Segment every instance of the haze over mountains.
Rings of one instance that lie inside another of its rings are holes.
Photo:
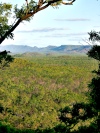
[[[91,47],[90,45],[67,45],[55,46],[51,46],[43,47],[39,48],[35,46],[33,47],[25,45],[8,45],[2,46],[1,44],[0,49],[0,51],[6,50],[9,51],[14,54],[21,54],[25,53],[29,52],[27,53],[31,52],[44,53],[55,53],[70,54],[86,54],[87,52]]]

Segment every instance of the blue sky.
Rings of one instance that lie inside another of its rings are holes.
[[[18,45],[25,45],[41,47],[45,47],[49,45],[53,45],[57,46],[64,45],[78,45],[82,43],[84,45],[86,45],[85,41],[82,41],[89,38],[88,33],[89,32],[92,30],[100,31],[100,0],[76,0],[73,5],[68,6],[64,5],[59,6],[59,8],[57,9],[52,8],[54,7],[50,7],[35,14],[31,22],[24,22],[18,26],[14,32],[14,40],[6,40],[1,44],[3,45],[7,45],[11,44]],[[8,2],[14,4],[18,4],[19,6],[26,2],[24,1],[26,0],[16,0],[18,1],[10,0],[0,0],[3,2]]]

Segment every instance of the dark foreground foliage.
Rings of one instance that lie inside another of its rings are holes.
[[[0,52],[0,69],[4,69],[5,67],[9,66],[10,63],[13,62],[14,58],[10,55],[9,56],[10,51],[5,51],[7,50]]]

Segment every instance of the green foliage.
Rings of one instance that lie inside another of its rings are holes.
[[[26,7],[26,4],[24,4],[20,7],[22,8],[18,8],[18,7],[17,3],[14,7],[14,11],[15,15],[14,17],[19,19],[20,18],[21,18],[30,13],[34,12],[37,8],[37,3],[35,1],[31,0]],[[26,21],[30,21],[32,17],[27,19],[26,20]]]
[[[5,51],[7,50],[0,52],[0,69],[2,69],[10,65],[8,64],[11,63],[14,59],[11,55],[7,54],[9,53],[9,51]]]
[[[94,41],[100,41],[100,32],[92,31],[88,33],[90,37],[89,36],[89,40]]]
[[[51,132],[55,132],[59,130],[61,130],[58,132],[61,132],[68,129],[65,124],[62,124],[59,119],[60,111],[58,110],[65,108],[66,106],[70,106],[70,107],[76,103],[76,102],[80,102],[82,101],[86,103],[88,102],[87,97],[85,94],[88,91],[87,84],[91,79],[93,75],[89,72],[92,70],[97,66],[97,62],[95,62],[95,60],[85,57],[87,56],[82,57],[62,56],[55,57],[51,56],[45,56],[39,57],[40,56],[33,58],[25,60],[26,59],[17,58],[11,63],[9,68],[5,69],[5,71],[0,70],[0,108],[1,106],[0,120],[5,124],[12,125],[17,128],[22,129],[30,129],[34,130],[39,129],[44,131],[42,132],[46,132],[46,129]]]
[[[0,4],[0,16],[2,16],[3,15],[8,17],[11,13],[10,10],[11,12],[12,5],[10,4],[3,3],[5,4],[1,3]]]
[[[91,89],[90,95],[91,97],[91,101],[95,108],[100,110],[100,99],[99,101],[100,97],[100,78],[99,77],[97,78],[93,78],[91,82],[91,84],[89,84],[89,86]]]
[[[100,46],[95,45],[95,46],[92,47],[92,48],[88,53],[89,56],[93,58],[94,58],[99,61],[98,63],[99,63],[98,67],[99,65],[98,70],[92,71],[94,72],[96,76],[94,77],[89,85],[90,91],[91,102],[92,102],[96,110],[100,110],[100,101],[99,103],[100,94]]]
[[[95,45],[90,49],[92,50],[88,51],[87,55],[90,57],[91,57],[99,61],[100,61],[100,46],[96,45]]]
[[[11,4],[1,3],[0,4],[0,37],[1,39],[3,35],[4,37],[5,32],[9,30],[11,27],[12,26],[8,24],[9,17],[11,14],[12,5]],[[11,38],[12,40],[13,36],[13,33],[10,33],[7,37],[7,38]]]

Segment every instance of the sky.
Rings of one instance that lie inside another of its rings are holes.
[[[100,31],[100,0],[77,0],[72,4],[74,5],[60,5],[58,9],[51,7],[51,6],[35,14],[33,18],[30,22],[24,22],[19,25],[13,33],[14,33],[14,40],[8,39],[7,41],[7,39],[1,44],[4,45],[11,45],[9,44],[18,45],[26,45],[34,47],[34,46],[41,47],[46,47],[50,45],[54,46],[67,45],[87,45],[86,41],[89,37],[88,32],[93,31],[93,30]],[[18,6],[20,6],[25,3],[25,0],[15,0],[17,1],[11,0],[0,0],[0,2],[12,3],[13,5],[18,4]],[[13,22],[14,20],[15,19],[10,20]]]

